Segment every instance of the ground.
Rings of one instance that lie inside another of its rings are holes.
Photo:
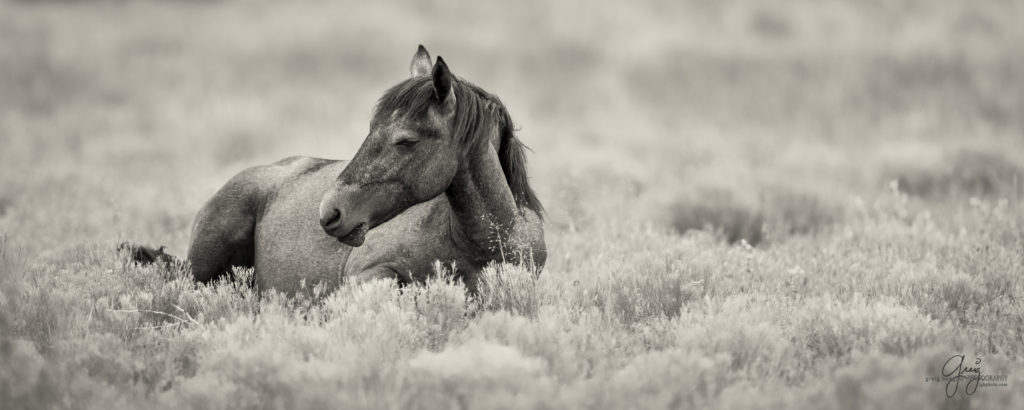
[[[0,1],[0,407],[9,408],[856,408],[1011,408],[1024,406],[1024,69],[1024,6],[1010,1],[804,1],[513,2],[508,4],[290,2]],[[196,287],[184,271],[132,266],[114,249],[123,240],[166,246],[170,253],[184,254],[194,213],[228,177],[246,167],[297,154],[348,159],[366,134],[372,105],[383,90],[407,76],[408,61],[421,42],[448,62],[453,71],[501,97],[530,147],[531,179],[547,209],[548,264],[539,278],[510,266],[491,269],[480,297],[467,301],[462,286],[442,279],[400,290],[385,281],[330,290],[308,285],[306,294],[291,299],[229,283]],[[981,387],[943,374],[980,367]]]

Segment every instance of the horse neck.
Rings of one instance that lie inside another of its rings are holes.
[[[481,143],[470,151],[446,192],[451,208],[452,235],[455,242],[475,260],[482,264],[494,260],[501,261],[504,249],[513,230],[519,213],[513,194],[506,181],[499,159],[496,146],[489,143]]]

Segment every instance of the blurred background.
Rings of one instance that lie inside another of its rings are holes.
[[[552,2],[527,0],[518,2],[148,1],[0,1],[0,233],[30,254],[73,244],[125,240],[168,245],[173,253],[184,253],[195,210],[231,176],[244,168],[294,155],[350,159],[366,134],[372,108],[381,92],[408,76],[408,63],[419,43],[446,59],[454,73],[501,97],[518,125],[520,138],[531,147],[531,177],[549,213],[549,242],[557,255],[586,234],[637,225],[684,234],[693,229],[710,229],[726,240],[768,246],[784,237],[825,232],[894,189],[951,216],[972,197],[1020,202],[1024,142],[1024,3],[1007,0],[957,1],[892,0]]]

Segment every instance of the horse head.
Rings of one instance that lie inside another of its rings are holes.
[[[457,81],[442,58],[433,63],[426,49],[420,46],[410,65],[411,77],[388,91],[380,101],[371,122],[370,132],[353,158],[336,180],[336,184],[324,196],[320,206],[320,223],[326,233],[351,246],[361,246],[368,231],[394,217],[410,207],[438,196],[449,186],[459,167],[462,141],[455,131],[457,100],[454,85]]]

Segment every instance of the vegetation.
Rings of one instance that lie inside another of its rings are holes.
[[[0,408],[63,408],[1012,408],[1024,406],[1024,135],[1024,32],[1021,4],[1003,1],[758,1],[595,4],[579,1],[457,5],[443,0],[403,4],[302,2],[0,2]],[[549,264],[540,275],[510,266],[489,267],[475,299],[439,265],[436,279],[400,289],[392,282],[374,282],[329,289],[309,283],[301,295],[257,294],[243,284],[252,271],[237,270],[240,281],[196,286],[184,270],[130,265],[116,247],[123,241],[168,245],[169,253],[184,254],[195,211],[227,178],[247,166],[297,154],[346,158],[359,148],[375,98],[405,75],[408,59],[420,42],[445,58],[455,72],[503,98],[531,148],[531,176],[548,211]],[[1008,375],[1007,386],[985,386],[947,398],[944,382],[926,382],[958,353],[990,375]]]

